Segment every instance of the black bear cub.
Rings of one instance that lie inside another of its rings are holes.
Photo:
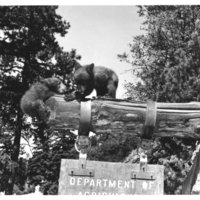
[[[105,96],[113,98],[116,98],[116,92],[118,85],[118,77],[114,71],[105,67],[101,66],[94,66],[94,64],[89,64],[91,65],[86,65],[79,68],[75,70],[74,75],[74,81],[77,86],[77,94],[79,98],[83,98],[88,95],[95,89],[97,93],[97,96]]]
[[[36,117],[39,121],[44,121],[44,122],[49,119],[50,113],[50,108],[46,107],[44,103],[45,101],[56,93],[59,94],[63,94],[67,91],[67,87],[57,78],[46,78],[32,85],[28,91],[24,94],[21,100],[20,105],[22,111],[32,117]]]

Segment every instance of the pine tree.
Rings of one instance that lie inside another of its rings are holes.
[[[135,37],[130,45],[130,53],[124,53],[118,56],[120,59],[129,63],[133,66],[133,72],[140,80],[138,83],[127,83],[126,86],[128,97],[135,100],[144,101],[151,99],[155,101],[166,102],[180,102],[199,101],[200,78],[200,6],[194,5],[188,6],[139,6],[139,15],[144,18],[143,28],[144,34]],[[152,155],[149,162],[155,164],[163,164],[165,167],[165,193],[170,194],[181,194],[181,186],[191,166],[190,158],[195,147],[195,141],[185,139],[167,138],[157,139],[152,150]]]
[[[6,194],[12,194],[15,181],[16,168],[20,151],[20,140],[22,136],[28,135],[32,134],[30,125],[25,122],[25,117],[20,110],[19,103],[22,96],[28,88],[30,84],[42,77],[50,77],[54,72],[54,66],[52,63],[52,59],[57,52],[61,52],[62,50],[55,38],[56,33],[64,37],[70,26],[69,24],[62,20],[62,17],[56,14],[57,6],[2,6],[0,9],[0,104],[0,111],[4,125],[10,129],[10,134],[12,141],[12,145],[10,155],[10,159],[13,163],[13,168],[7,183]]]

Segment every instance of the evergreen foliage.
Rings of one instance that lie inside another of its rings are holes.
[[[124,53],[119,56],[120,60],[132,64],[134,75],[138,77],[140,81],[136,83],[126,83],[125,87],[127,91],[128,98],[138,101],[145,101],[149,99],[160,102],[182,102],[199,101],[200,81],[200,6],[194,5],[188,6],[138,6],[138,15],[144,19],[143,28],[145,34],[134,37],[130,47],[130,53]],[[159,164],[164,164],[165,168],[165,194],[180,194],[183,181],[192,164],[190,161],[192,152],[195,148],[195,140],[166,138],[157,140],[153,149],[150,163]]]
[[[1,166],[0,170],[1,178],[0,192],[4,190],[6,194],[13,194],[13,187],[16,193],[20,194],[24,192],[26,193],[24,186],[27,176],[26,169],[24,175],[21,174],[21,160],[19,160],[19,156],[23,151],[20,142],[22,138],[28,141],[33,135],[36,142],[39,139],[42,145],[44,143],[46,127],[38,126],[34,123],[29,122],[27,116],[23,114],[19,106],[20,100],[22,96],[32,83],[41,79],[56,75],[58,71],[62,71],[57,64],[58,60],[57,58],[60,57],[62,61],[72,60],[81,57],[76,55],[76,50],[72,50],[71,52],[64,52],[56,40],[56,35],[65,36],[70,26],[70,24],[64,21],[61,16],[56,13],[57,6],[1,6],[0,9],[0,110],[1,120],[0,145],[1,153],[0,160]],[[16,176],[20,172],[20,178]]]

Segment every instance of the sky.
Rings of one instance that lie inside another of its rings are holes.
[[[68,31],[68,34],[64,37],[57,37],[57,39],[62,47],[63,46],[65,51],[71,50],[72,48],[77,49],[77,53],[83,57],[80,61],[81,65],[93,63],[97,66],[105,66],[112,69],[116,72],[119,77],[119,84],[117,92],[117,98],[124,98],[125,89],[124,89],[123,85],[125,81],[133,82],[137,79],[131,74],[131,66],[124,62],[120,62],[120,61],[117,57],[118,54],[122,54],[124,51],[129,52],[129,45],[132,41],[132,37],[143,33],[141,29],[140,30],[143,19],[139,17],[137,12],[138,8],[135,6],[124,6],[126,5],[118,6],[66,6],[60,6],[57,10],[57,14],[61,15],[63,19],[70,23],[71,27]]]

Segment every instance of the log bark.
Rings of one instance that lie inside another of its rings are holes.
[[[99,134],[112,134],[110,133],[121,134],[126,133],[130,134],[134,134],[136,136],[140,136],[141,134],[145,119],[146,114],[147,104],[145,103],[132,102],[127,100],[111,99],[91,99],[92,103],[92,118],[91,116],[92,132]],[[157,114],[156,127],[153,136],[160,137],[170,137],[189,138],[200,139],[200,102],[191,102],[189,103],[157,103]],[[63,96],[59,95],[60,96],[54,96],[46,101],[46,105],[50,107],[52,111],[50,118],[48,122],[52,129],[60,131],[62,130],[69,129],[77,130],[79,126],[80,110],[80,103],[75,100],[74,101],[66,102]]]

